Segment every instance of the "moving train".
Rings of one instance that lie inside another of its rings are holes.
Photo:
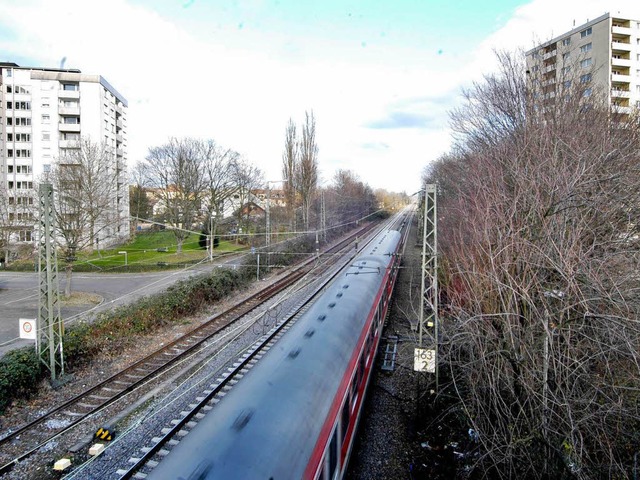
[[[332,480],[343,477],[353,442],[384,321],[400,263],[401,234],[394,230],[385,230],[355,256],[349,267],[337,277],[310,308],[221,401],[171,451],[149,474],[148,479],[293,479]]]

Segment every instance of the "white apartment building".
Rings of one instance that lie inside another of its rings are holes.
[[[121,241],[129,237],[129,216],[128,183],[126,175],[127,147],[127,100],[101,76],[83,74],[79,70],[30,67],[21,67],[14,63],[0,62],[0,180],[0,194],[8,196],[5,203],[10,209],[8,221],[13,241],[22,242],[35,241],[34,227],[37,231],[38,215],[26,212],[24,205],[38,205],[37,183],[53,163],[78,148],[80,139],[89,139],[93,144],[104,144],[113,163],[110,167],[117,173],[117,186],[113,196],[113,208],[106,228],[101,229],[97,240],[101,247]]]
[[[568,87],[574,82],[580,82],[585,89],[584,94],[589,95],[594,87],[599,87],[605,92],[611,105],[616,113],[627,114],[631,112],[631,107],[640,107],[640,18],[635,19],[621,14],[607,13],[599,17],[567,32],[527,52],[527,68],[531,80],[538,82],[543,98],[554,97],[564,87]]]

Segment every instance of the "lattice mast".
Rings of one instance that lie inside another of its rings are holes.
[[[438,388],[438,351],[439,341],[438,294],[437,259],[437,186],[433,184],[426,184],[424,192],[424,212],[422,224],[423,228],[423,234],[422,243],[423,247],[422,256],[421,294],[419,336],[419,347],[423,348],[423,343],[427,336],[434,349],[436,388]]]
[[[321,210],[320,214],[321,226],[320,226],[322,234],[322,240],[326,242],[326,231],[327,227],[326,222],[326,213],[325,198],[325,194],[324,189],[320,191],[321,197]]]
[[[53,195],[53,186],[49,183],[42,183],[39,187],[39,203],[40,217],[39,240],[39,260],[38,267],[40,284],[39,299],[37,349],[40,360],[50,369],[52,382],[64,373],[63,343],[62,339],[64,328],[61,320],[58,283],[57,253],[53,233],[55,222]]]

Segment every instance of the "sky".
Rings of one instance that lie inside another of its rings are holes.
[[[462,90],[495,69],[494,50],[531,49],[535,43],[548,40],[607,12],[624,12],[640,19],[638,0],[481,0],[69,0],[0,0],[0,60],[27,66],[77,68],[84,73],[101,75],[128,100],[128,160],[130,168],[145,157],[149,148],[166,143],[171,136],[212,139],[225,148],[234,149],[263,170],[266,181],[280,180],[286,126],[290,118],[300,127],[308,111],[315,115],[321,182],[329,183],[337,169],[350,169],[372,187],[411,194],[419,189],[422,170],[452,147],[448,112],[460,105]]]

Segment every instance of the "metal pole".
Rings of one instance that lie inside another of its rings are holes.
[[[267,190],[266,213],[266,232],[265,245],[267,252],[267,268],[271,267],[270,266],[270,236],[271,238],[270,232],[271,228],[270,221],[270,182],[267,182]]]
[[[210,224],[209,245],[209,261],[212,262],[213,260],[214,236],[213,238],[213,214],[211,214],[210,217]]]
[[[257,257],[257,269],[256,280],[259,281],[259,277],[260,259],[260,255],[258,252]]]

